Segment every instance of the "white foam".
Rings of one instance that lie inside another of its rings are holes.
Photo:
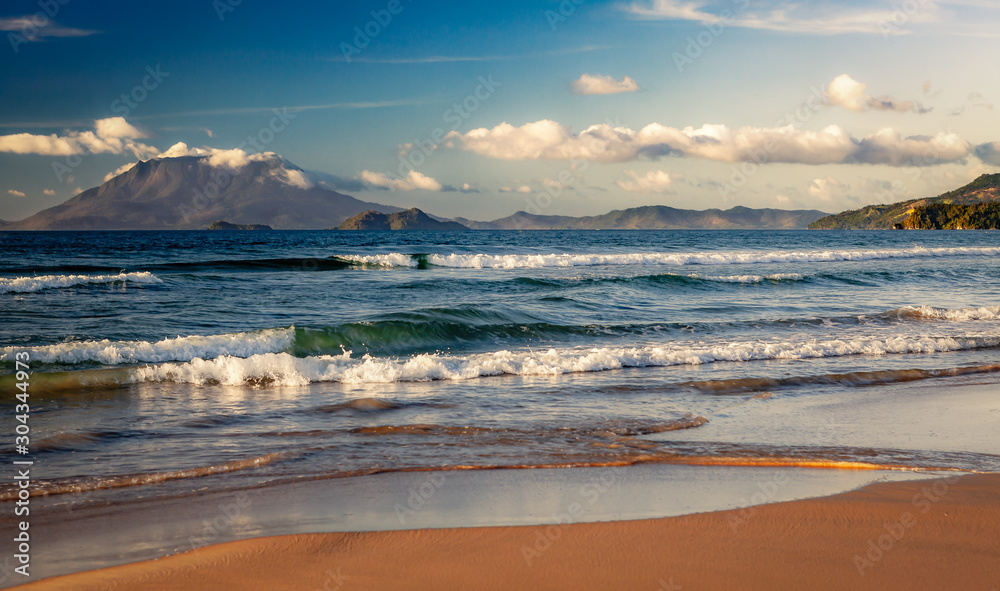
[[[364,265],[388,267],[414,267],[418,266],[418,262],[410,255],[398,253],[389,253],[391,254],[369,255],[345,255],[336,257],[342,260]]]
[[[675,253],[571,254],[559,254],[537,255],[515,254],[505,255],[469,254],[427,255],[427,261],[433,265],[464,268],[525,268],[630,265],[713,265],[855,261],[896,259],[973,256],[994,256],[1000,253],[1000,247],[977,247],[931,248],[915,247],[906,249],[868,250],[834,250],[747,252],[732,251],[718,252]]]
[[[951,351],[1000,345],[1000,337],[958,338],[901,337],[791,342],[766,342],[756,341],[697,347],[678,345],[620,348],[606,347],[596,348],[552,349],[542,352],[505,350],[468,356],[424,354],[402,359],[364,357],[352,360],[349,355],[297,358],[285,353],[271,353],[242,358],[225,356],[210,360],[195,359],[187,363],[171,363],[134,369],[132,381],[169,381],[198,384],[218,383],[226,385],[242,385],[255,382],[265,382],[279,385],[300,386],[315,382],[340,382],[354,384],[474,379],[479,377],[503,375],[557,375],[569,373],[602,371],[630,367],[655,367],[778,359],[799,359],[864,355],[879,355]]]
[[[1000,255],[1000,247],[970,247],[936,248],[913,247],[906,249],[863,250],[759,251],[742,251],[666,253],[574,254],[436,254],[426,255],[426,261],[433,265],[457,268],[494,268],[501,269],[633,265],[717,265],[857,261],[895,259],[985,256]],[[346,255],[339,258],[357,263],[393,267],[415,267],[419,265],[411,255],[393,253],[377,255]]]
[[[255,332],[205,336],[198,335],[165,339],[156,342],[138,341],[123,341],[115,342],[108,340],[60,343],[56,345],[23,348],[5,347],[0,355],[0,360],[13,361],[16,351],[28,351],[33,362],[56,363],[76,363],[91,361],[111,365],[145,362],[186,361],[198,358],[211,358],[225,355],[243,357],[283,351],[292,344],[294,337],[294,327]]]
[[[35,292],[46,289],[61,288],[92,284],[132,283],[145,284],[157,284],[163,282],[150,272],[136,272],[134,273],[121,273],[114,275],[52,275],[12,278],[0,278],[0,293],[22,293]]]
[[[782,274],[756,275],[709,276],[693,274],[688,277],[714,282],[752,284],[761,283],[769,281],[800,281],[804,279],[804,275],[793,273],[786,273]]]
[[[957,321],[1000,320],[1000,306],[972,307],[957,309],[950,309],[927,306],[913,307],[907,306],[894,311],[902,316],[912,316],[921,318]]]

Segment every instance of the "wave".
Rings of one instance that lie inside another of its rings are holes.
[[[956,377],[1000,372],[1000,364],[981,365],[941,369],[917,369],[885,370],[777,378],[735,378],[729,379],[683,382],[679,387],[712,394],[736,394],[813,385],[864,386],[884,385],[947,377]]]
[[[34,362],[72,364],[91,362],[113,365],[147,362],[186,361],[196,358],[209,358],[224,355],[247,357],[258,354],[284,351],[292,345],[296,329],[286,328],[210,336],[194,336],[169,338],[154,342],[144,341],[112,341],[108,340],[71,342],[35,347],[6,347],[0,350],[0,361],[13,361],[16,351],[27,351]]]
[[[677,334],[686,340],[692,332],[710,335],[731,329],[741,332],[767,327],[802,330],[871,326],[875,327],[926,321],[949,322],[988,322],[1000,320],[1000,306],[952,309],[924,306],[900,308],[867,316],[797,318],[696,323],[671,322],[603,325],[599,324],[564,325],[542,322],[528,314],[470,307],[436,308],[388,314],[376,320],[323,327],[287,327],[209,336],[196,335],[152,341],[75,341],[32,347],[0,347],[0,362],[12,362],[17,351],[28,351],[33,361],[54,364],[74,364],[97,363],[110,366],[146,363],[182,362],[228,356],[241,358],[270,353],[286,353],[299,358],[327,355],[339,355],[347,349],[354,355],[391,356],[438,352],[452,348],[495,349],[502,347],[563,345],[626,337],[660,341]],[[775,276],[725,276],[711,279],[737,283],[764,281],[797,281],[794,274],[779,279]]]
[[[797,282],[806,280],[806,277],[801,274],[793,273],[782,273],[778,274],[758,275],[707,276],[689,275],[692,278],[704,281],[726,283],[755,284],[769,282],[773,283],[790,282]]]
[[[805,263],[899,259],[992,256],[1000,255],[1000,247],[960,247],[938,248],[913,247],[904,249],[863,250],[757,251],[742,251],[667,253],[571,254],[407,254],[397,253],[366,255],[339,255],[334,258],[358,265],[384,268],[399,267],[419,268],[432,265],[451,268],[500,269],[642,265],[739,265],[769,263]]]
[[[957,309],[950,309],[927,306],[913,307],[908,306],[891,311],[886,315],[895,315],[905,319],[923,319],[955,321],[959,322],[964,321],[1000,320],[1000,306],[972,307]]]
[[[660,346],[551,349],[543,352],[502,350],[490,353],[462,356],[422,354],[403,359],[364,357],[351,359],[351,352],[346,350],[339,356],[295,357],[287,353],[269,353],[243,358],[223,356],[210,360],[194,359],[186,363],[169,363],[132,369],[131,382],[157,382],[164,381],[198,384],[302,386],[315,382],[334,382],[361,384],[447,380],[464,380],[503,375],[534,376],[603,371],[633,367],[659,367],[783,359],[803,359],[866,355],[911,354],[931,353],[994,347],[1000,346],[1000,337],[898,337],[796,342],[737,342],[717,346],[693,347],[682,344]]]
[[[33,481],[32,496],[43,496],[147,485],[173,480],[199,477],[261,467],[292,456],[291,452],[280,452],[208,466],[161,472],[82,478],[74,478],[46,481]],[[14,485],[0,485],[0,502],[15,500],[18,496],[18,486]]]
[[[63,288],[95,284],[116,284],[121,283],[158,284],[163,282],[150,272],[123,273],[112,275],[51,275],[11,278],[0,278],[0,293],[25,293],[36,292],[47,289]]]

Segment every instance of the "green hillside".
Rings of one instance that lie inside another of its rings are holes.
[[[962,187],[935,197],[917,199],[891,204],[873,205],[828,216],[809,224],[809,229],[891,229],[904,226],[906,221],[917,208],[940,204],[973,205],[1000,201],[1000,174],[984,174],[972,182]]]

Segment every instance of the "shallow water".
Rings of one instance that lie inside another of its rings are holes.
[[[6,256],[0,268],[0,388],[14,388],[14,354],[27,351],[31,357],[32,445],[37,491],[66,506],[111,503],[296,481],[411,469],[510,466],[610,466],[650,463],[839,467],[869,469],[999,471],[997,397],[982,391],[959,404],[930,387],[917,400],[900,383],[954,384],[996,379],[1000,338],[1000,234],[993,232],[801,232],[791,231],[483,232],[443,233],[234,232],[2,233]],[[0,483],[0,499],[9,500],[16,490]]]

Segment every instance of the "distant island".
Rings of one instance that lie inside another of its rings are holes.
[[[658,205],[615,210],[602,215],[577,217],[549,215],[538,215],[520,211],[510,216],[489,222],[478,222],[455,217],[455,221],[474,229],[571,230],[578,229],[606,229],[611,230],[640,229],[804,229],[810,223],[827,215],[824,211],[812,210],[755,209],[739,206],[726,210],[713,209],[703,210],[690,210]]]
[[[809,229],[881,229],[924,228],[923,223],[935,226],[940,222],[951,228],[980,229],[979,225],[989,218],[988,208],[968,210],[937,207],[951,205],[976,207],[1000,201],[1000,174],[983,174],[972,182],[962,187],[935,197],[909,200],[892,204],[874,205],[825,217],[808,225]]]
[[[207,228],[209,230],[223,230],[227,231],[232,230],[274,230],[271,226],[264,224],[235,224],[224,221],[216,221]]]
[[[468,230],[469,228],[457,222],[436,220],[417,208],[412,208],[407,210],[390,214],[386,214],[373,210],[366,211],[350,218],[334,229],[343,231],[396,231],[419,230]]]

